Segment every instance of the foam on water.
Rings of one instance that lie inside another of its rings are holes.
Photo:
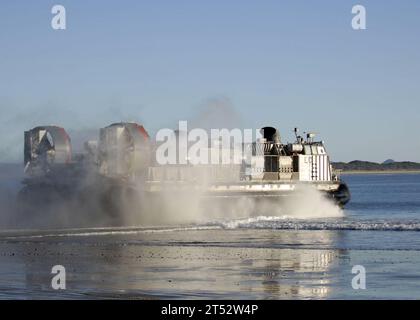
[[[258,217],[242,219],[221,221],[214,221],[209,225],[218,226],[227,229],[265,229],[288,230],[350,230],[383,231],[420,231],[420,221],[406,221],[372,220],[361,220],[331,219],[314,219],[310,220],[298,219],[291,219],[287,216],[277,217],[279,216],[258,216]]]
[[[326,230],[383,231],[420,231],[420,221],[357,220],[339,219],[314,219],[308,220],[292,218],[285,216],[258,216],[258,217],[228,220],[216,220],[204,224],[171,226],[147,227],[130,227],[108,228],[92,228],[45,230],[19,230],[3,232],[0,233],[0,240],[12,240],[37,239],[59,237],[93,237],[110,236],[133,235],[145,233],[176,232],[186,232],[208,230],[227,229],[231,230],[238,229],[254,229],[285,230]]]

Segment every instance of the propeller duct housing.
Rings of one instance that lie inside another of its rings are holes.
[[[52,170],[55,166],[66,165],[71,162],[71,141],[69,136],[65,130],[61,127],[55,126],[39,126],[24,132],[24,158],[25,172],[31,175],[42,174],[47,173]]]
[[[99,151],[98,159],[100,173],[108,177],[117,178],[127,178],[131,176],[136,176],[144,172],[150,163],[150,139],[148,134],[142,126],[136,123],[115,123],[100,130]]]

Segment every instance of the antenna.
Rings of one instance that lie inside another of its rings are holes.
[[[294,132],[296,139],[297,142],[299,140],[299,136],[298,135],[299,130],[296,126],[294,129]]]

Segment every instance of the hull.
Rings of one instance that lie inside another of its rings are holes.
[[[170,192],[174,195],[179,194],[181,195],[187,192],[195,193],[206,199],[216,198],[221,199],[225,198],[228,199],[243,198],[280,200],[286,197],[298,197],[304,194],[309,187],[317,190],[340,206],[343,206],[349,202],[351,198],[350,192],[346,184],[342,182],[298,183],[288,182],[268,181],[263,183],[259,182],[247,182],[216,184],[204,187],[186,183],[150,182],[146,183],[145,192],[146,197]]]

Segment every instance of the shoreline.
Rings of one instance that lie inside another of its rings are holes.
[[[348,171],[342,171],[338,172],[339,175],[348,174],[348,175],[367,174],[420,174],[420,170],[350,170]]]

